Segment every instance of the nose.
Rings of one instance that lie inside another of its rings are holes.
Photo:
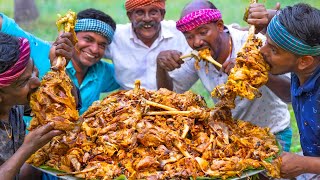
[[[37,89],[40,85],[40,81],[38,77],[37,76],[33,76],[30,83],[30,89]]]
[[[151,20],[150,14],[149,13],[145,13],[143,17],[143,21],[147,21],[147,22]]]
[[[98,53],[99,49],[99,45],[97,43],[93,43],[90,47],[91,52],[94,53]]]
[[[260,52],[264,55],[265,55],[267,47],[266,49],[266,45],[264,45],[260,48]]]
[[[202,38],[198,37],[200,36],[195,36],[193,44],[194,49],[201,48],[202,47],[204,42],[203,42]]]

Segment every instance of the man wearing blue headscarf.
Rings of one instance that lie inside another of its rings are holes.
[[[281,176],[287,178],[297,177],[297,179],[320,179],[320,98],[320,10],[312,7],[306,4],[298,4],[293,6],[289,6],[280,11],[272,18],[267,27],[267,39],[266,43],[260,50],[263,55],[265,60],[271,67],[270,73],[275,74],[282,74],[291,72],[291,98],[294,111],[300,134],[300,141],[304,156],[300,156],[292,153],[283,153],[282,157]],[[259,10],[259,5],[256,4],[250,8],[248,23],[260,24],[264,22],[254,20]],[[304,173],[313,173],[308,175]]]

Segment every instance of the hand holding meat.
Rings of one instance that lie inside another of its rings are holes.
[[[71,33],[63,33],[59,35],[56,40],[53,44],[50,50],[50,58],[51,64],[54,68],[57,64],[57,60],[58,56],[66,57],[64,58],[68,61],[69,60],[72,58],[74,52],[74,48],[73,39],[72,39],[73,37]],[[67,61],[66,65],[69,63]]]
[[[180,59],[181,53],[181,52],[173,50],[166,50],[168,51],[164,51],[160,52],[157,58],[157,65],[161,67],[163,69],[167,71],[173,71],[173,70],[181,67],[181,64],[185,63]]]

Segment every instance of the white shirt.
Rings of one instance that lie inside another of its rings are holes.
[[[141,82],[141,87],[150,90],[157,90],[156,77],[156,68],[157,66],[156,59],[158,55],[161,51],[168,50],[176,50],[182,52],[183,54],[190,53],[192,49],[191,49],[182,33],[176,29],[176,22],[172,21],[161,21],[161,31],[159,36],[151,46],[151,47],[146,46],[142,41],[138,39],[133,30],[131,23],[117,25],[116,31],[114,36],[113,41],[108,48],[106,52],[106,57],[113,60],[116,80],[120,86],[124,89],[130,89],[134,88],[134,83],[138,78]]]
[[[272,133],[276,133],[281,131],[290,126],[290,116],[287,105],[279,98],[266,86],[263,86],[259,89],[262,94],[262,96],[251,101],[246,99],[236,98],[236,107],[232,110],[232,114],[235,119],[239,119],[251,122],[252,123],[261,127],[269,127]],[[175,73],[173,77],[174,90],[180,93],[187,90],[200,78],[207,91],[211,92],[215,87],[224,83],[227,81],[228,75],[222,72],[220,72],[211,64],[209,64],[209,71],[207,74],[205,71],[205,64],[201,60],[200,66],[200,70],[196,70],[194,66],[194,60],[190,60],[183,64],[181,68],[179,69],[179,73]],[[246,31],[241,31],[228,26],[229,32],[232,38],[233,47],[232,49],[231,58],[236,58],[237,54],[241,49],[247,38],[248,32]],[[213,98],[214,102],[216,103],[217,99]]]

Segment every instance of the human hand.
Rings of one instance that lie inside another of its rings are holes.
[[[178,51],[174,50],[166,50],[168,51],[164,51],[160,52],[158,56],[157,57],[157,65],[163,69],[167,71],[171,71],[173,70],[181,67],[181,63],[182,65],[184,62],[180,57],[182,53]]]
[[[32,131],[25,137],[24,142],[22,146],[23,147],[31,153],[33,153],[39,149],[47,143],[54,137],[63,133],[63,131],[53,129],[55,123],[51,122],[47,124],[36,129]]]
[[[222,65],[221,71],[227,74],[229,74],[231,70],[235,65],[235,58],[230,58],[229,60],[225,61]]]
[[[247,20],[248,24],[254,25],[256,29],[255,33],[258,33],[263,30],[267,26],[269,22],[268,17],[268,12],[264,5],[262,4],[256,3],[252,3],[254,4],[250,4],[248,11],[248,18]]]
[[[304,159],[303,161],[304,156],[297,155],[292,153],[284,152],[283,152],[281,156],[282,160],[281,168],[280,169],[281,177],[284,178],[293,178],[305,172],[305,170],[303,165]]]
[[[71,33],[63,33],[59,35],[53,44],[50,50],[49,59],[50,57],[50,62],[53,67],[57,65],[57,57],[60,56],[64,57],[67,61],[65,65],[67,65],[69,60],[72,58],[74,51],[74,46],[72,42],[73,41],[73,37]]]

